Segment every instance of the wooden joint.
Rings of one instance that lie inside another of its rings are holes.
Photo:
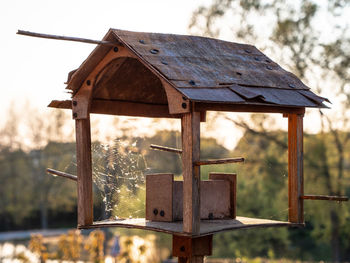
[[[168,102],[169,112],[171,114],[179,114],[186,113],[190,112],[192,107],[191,102],[187,97],[182,94],[173,86],[168,82],[161,78],[160,79],[160,80],[165,90]]]
[[[92,98],[92,93],[93,93],[96,81],[98,79],[99,75],[108,64],[112,61],[118,58],[135,57],[131,52],[124,47],[115,47],[110,49],[110,50],[107,54],[97,65],[90,73],[84,81],[81,86],[78,90],[74,95],[72,101],[72,105],[73,119],[87,119],[89,115],[91,106]]]

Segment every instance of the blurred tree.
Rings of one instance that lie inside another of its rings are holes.
[[[31,235],[31,237],[28,248],[39,257],[40,262],[42,263],[46,262],[46,261],[48,257],[47,249],[43,242],[43,236],[39,234],[34,234],[36,235]]]
[[[81,247],[83,240],[79,230],[71,230],[66,234],[64,234],[59,237],[58,246],[59,254],[61,254],[61,258],[65,260],[69,260],[75,262],[77,262],[80,258]]]
[[[95,230],[90,233],[87,241],[85,244],[85,249],[89,252],[91,261],[94,263],[100,263],[104,262],[104,241],[105,237],[103,231],[99,230]]]

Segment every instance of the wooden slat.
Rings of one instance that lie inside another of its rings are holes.
[[[241,217],[236,217],[236,219],[220,220],[201,220],[201,227],[199,234],[188,233],[183,231],[183,222],[155,222],[149,221],[144,218],[125,219],[111,220],[107,220],[95,222],[93,225],[83,226],[79,226],[80,229],[85,229],[107,227],[113,227],[132,228],[155,231],[165,233],[178,235],[183,236],[192,236],[192,237],[208,235],[213,234],[220,232],[232,230],[236,230],[246,228],[264,227],[295,226],[301,227],[305,225],[303,224],[279,221],[264,219]]]
[[[199,161],[200,157],[200,112],[184,113],[181,119],[182,131],[182,152],[183,174],[184,181],[183,190],[183,231],[188,233],[199,234],[200,230],[200,167],[194,165],[194,162]]]
[[[350,199],[346,196],[335,196],[317,195],[305,195],[300,197],[302,198],[300,199],[309,200],[320,200],[337,201],[339,202],[343,201],[347,201]]]
[[[75,120],[76,124],[76,147],[77,169],[77,180],[78,202],[78,226],[87,226],[93,224],[93,204],[92,181],[92,173],[91,150],[91,139],[90,122],[90,118],[85,119],[79,119]]]
[[[222,164],[233,163],[244,162],[244,158],[243,157],[239,157],[237,158],[232,158],[218,159],[202,160],[194,162],[194,164],[195,166],[208,165]]]
[[[250,112],[273,113],[284,113],[288,114],[289,113],[302,114],[305,112],[305,108],[299,107],[284,107],[273,105],[268,105],[260,103],[240,104],[229,104],[209,103],[195,103],[194,107],[195,111],[218,111],[241,112]]]
[[[146,219],[154,221],[166,221],[170,222],[173,221],[173,178],[173,174],[147,174],[146,177]]]
[[[176,114],[169,114],[168,105],[149,104],[137,102],[121,101],[109,100],[105,100],[93,99],[91,103],[90,113],[103,114],[123,116],[143,117],[160,118],[180,118],[180,115]],[[72,104],[71,100],[67,100],[61,101],[53,100],[47,107],[66,109],[72,109]]]
[[[200,219],[227,219],[232,218],[231,203],[231,182],[228,180],[221,180],[210,180],[200,181]],[[183,220],[183,199],[182,195],[183,191],[183,181],[173,181],[173,221]]]
[[[230,215],[232,219],[235,219],[236,215],[236,203],[237,183],[237,175],[233,173],[222,173],[212,172],[210,173],[209,174],[209,179],[212,180],[226,180],[230,182]]]
[[[48,106],[49,107],[53,108],[68,109],[72,109],[72,101],[70,100],[61,100],[63,101],[57,100],[52,100]]]
[[[304,194],[303,181],[303,115],[299,114],[289,114],[288,117],[288,189],[289,211],[289,221],[293,223],[304,223],[303,206],[303,199],[301,198]]]
[[[98,100],[94,99],[92,102],[91,113],[106,114],[124,116],[144,117],[161,118],[180,118],[180,115],[175,115],[169,114],[168,106],[166,105],[153,104],[149,104],[134,102],[122,101],[102,100]]]

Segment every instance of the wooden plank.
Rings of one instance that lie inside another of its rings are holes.
[[[173,221],[179,221],[183,220],[183,181],[174,181],[173,184]]]
[[[309,200],[320,200],[337,201],[339,202],[343,201],[347,201],[350,199],[346,196],[335,196],[317,195],[305,195],[300,197],[302,198],[300,199]]]
[[[201,219],[210,219],[208,220],[217,219],[227,219],[231,217],[231,206],[230,202],[231,198],[230,199],[231,194],[230,189],[231,191],[230,183],[225,180],[215,180],[211,181],[201,181],[201,189],[200,196],[201,200],[200,209],[200,215]]]
[[[76,147],[77,169],[77,181],[78,203],[78,226],[90,226],[93,222],[93,203],[92,180],[92,173],[91,150],[91,139],[90,122],[90,118],[85,119],[79,119],[75,120],[76,126]]]
[[[194,103],[194,111],[217,111],[240,112],[250,112],[273,113],[283,113],[290,114],[288,113],[299,114],[304,114],[306,108],[300,107],[284,107],[273,105],[271,105],[260,103],[238,104],[208,103]]]
[[[207,165],[226,164],[229,163],[233,163],[244,162],[244,158],[240,157],[236,158],[230,158],[220,159],[202,160],[194,162],[195,167],[196,166]]]
[[[179,88],[180,91],[193,101],[204,102],[214,102],[231,103],[235,103],[244,102],[245,100],[227,87],[221,87],[219,88]]]
[[[112,61],[99,73],[94,90],[93,98],[98,99],[111,100],[128,101],[141,102],[151,104],[161,104],[168,105],[166,92],[161,82],[157,76],[137,59],[135,58],[130,58],[120,57]]]
[[[232,218],[231,213],[231,184],[229,180],[207,180],[203,181],[200,181],[200,190],[201,188],[200,197],[200,219],[227,219]],[[183,191],[183,181],[174,181],[173,188],[173,220],[178,221],[183,219],[183,199],[182,195]]]
[[[173,221],[173,197],[172,193],[173,189],[173,174],[147,174],[146,177],[146,219],[154,221],[162,221],[169,222]]]
[[[305,225],[303,224],[279,221],[264,219],[241,217],[236,217],[236,219],[210,220],[203,220],[199,223],[201,223],[200,233],[196,234],[185,232],[183,230],[183,222],[180,221],[176,222],[155,222],[147,220],[144,218],[122,219],[114,220],[107,220],[95,222],[93,225],[83,226],[77,226],[81,229],[85,229],[107,227],[112,227],[133,228],[154,231],[165,233],[178,235],[183,236],[193,236],[191,237],[203,236],[217,233],[225,231],[235,230],[247,228],[274,227],[290,226],[301,227]]]
[[[159,118],[180,118],[180,115],[169,114],[169,110],[167,105],[153,104],[148,104],[144,103],[123,101],[103,100],[98,100],[94,99],[92,102],[91,113],[106,114],[124,116],[144,117]]]
[[[182,157],[184,185],[183,186],[183,231],[188,233],[199,234],[200,230],[200,167],[194,165],[194,162],[199,161],[200,157],[200,112],[184,113],[181,119],[182,133]]]
[[[235,219],[236,217],[236,203],[237,183],[237,175],[233,173],[222,173],[212,172],[210,173],[209,174],[209,179],[212,180],[226,180],[230,182],[230,215],[232,219]]]
[[[178,118],[182,117],[178,114],[169,114],[168,105],[153,104],[149,104],[145,103],[124,101],[106,100],[93,99],[91,103],[90,113],[103,114],[125,116],[141,117],[162,118]],[[72,100],[67,100],[61,101],[53,100],[47,107],[66,109],[72,109]]]
[[[126,43],[149,63],[155,67],[165,75],[167,79],[180,80],[193,80],[203,82],[209,82],[206,87],[212,87],[212,81],[225,82],[234,80],[238,83],[247,84],[253,84],[257,86],[290,87],[289,84],[296,88],[303,88],[308,89],[296,76],[284,70],[276,63],[267,57],[256,48],[254,46],[234,43],[220,40],[193,36],[148,33],[114,30],[115,34],[120,38],[122,42]],[[154,54],[149,51],[156,50],[159,51]],[[237,74],[238,71],[241,75]]]
[[[303,114],[289,114],[288,117],[288,189],[289,211],[289,221],[295,223],[304,223],[303,206],[303,199],[301,198],[304,194],[303,181]]]

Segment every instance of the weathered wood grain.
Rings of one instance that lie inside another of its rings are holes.
[[[227,180],[210,180],[200,181],[200,219],[227,219],[232,218],[232,205],[231,182]],[[173,181],[173,221],[183,220],[183,181]]]
[[[301,227],[305,225],[303,224],[279,221],[264,219],[241,217],[236,216],[236,219],[220,220],[202,220],[200,232],[197,234],[185,232],[183,230],[183,222],[180,221],[176,222],[156,222],[145,220],[145,218],[124,219],[97,221],[93,225],[83,226],[79,226],[80,229],[85,229],[107,227],[112,227],[133,228],[154,231],[183,236],[188,236],[192,237],[203,236],[213,234],[224,231],[235,230],[247,228],[275,227],[290,226]]]
[[[236,207],[237,201],[236,203],[237,189],[237,174],[231,173],[224,173],[212,172],[210,173],[209,174],[209,179],[212,180],[226,180],[230,182],[229,184],[230,186],[230,217],[233,219],[235,219],[236,215]]]
[[[172,196],[173,188],[173,174],[147,174],[146,177],[146,219],[156,221],[165,221],[169,222],[173,221],[173,194]]]
[[[180,260],[187,260],[183,262],[203,262],[203,256],[207,256],[212,255],[212,235],[194,238],[174,235],[173,238],[172,254],[176,257],[183,258]]]
[[[182,153],[183,175],[183,225],[183,231],[188,233],[199,234],[200,230],[200,167],[194,165],[194,162],[199,161],[200,157],[200,112],[184,113],[181,119],[182,135]]]
[[[288,117],[288,187],[289,217],[289,221],[293,223],[304,223],[303,199],[301,198],[304,194],[303,177],[303,114],[289,114]]]
[[[87,226],[93,224],[93,204],[92,181],[92,172],[91,149],[91,140],[90,121],[89,117],[85,119],[79,119],[75,120],[76,126],[76,148],[77,170],[77,182],[78,204],[78,226]]]

